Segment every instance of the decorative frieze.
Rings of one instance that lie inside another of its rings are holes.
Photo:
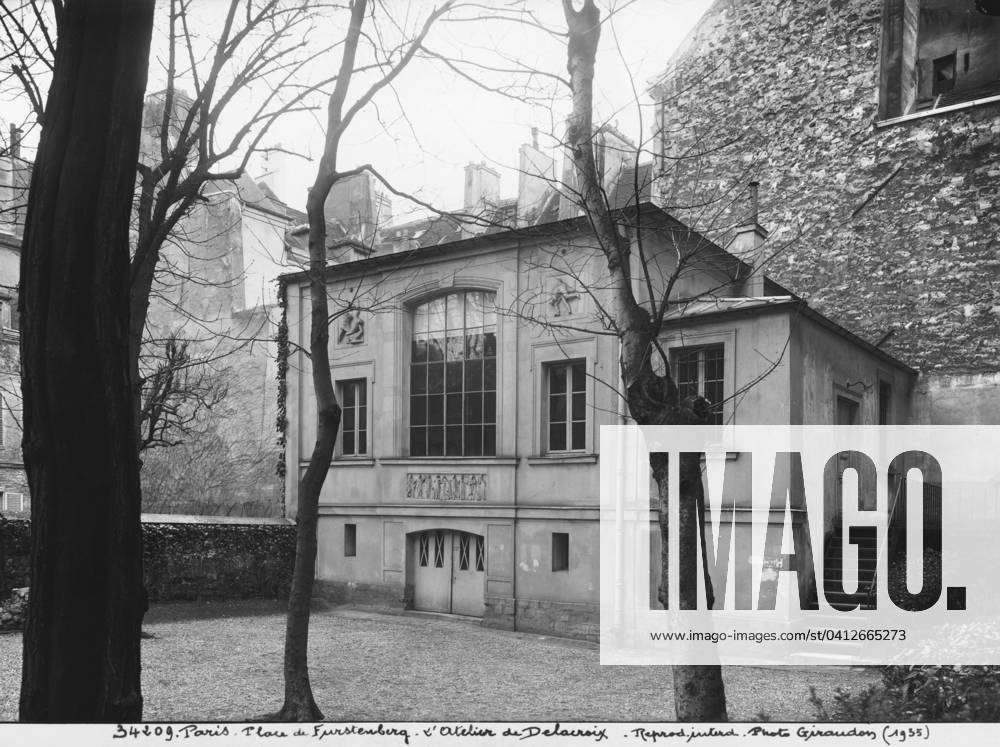
[[[464,473],[408,473],[405,499],[415,501],[464,502],[486,502],[486,474]]]

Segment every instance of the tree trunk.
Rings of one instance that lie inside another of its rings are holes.
[[[137,721],[141,719],[140,629],[145,603],[142,575],[139,470],[127,354],[129,229],[153,16],[154,0],[68,0],[61,11],[54,71],[31,185],[20,271],[21,357],[24,415],[24,458],[31,495],[31,598],[25,632],[20,709],[21,721]]]
[[[577,11],[573,0],[562,0],[567,26],[567,68],[572,95],[572,110],[568,120],[566,139],[578,182],[575,189],[608,265],[612,298],[610,306],[612,320],[621,345],[620,366],[630,416],[640,425],[680,425],[706,422],[701,402],[679,402],[677,389],[667,366],[663,375],[655,374],[651,364],[659,328],[649,311],[636,300],[631,269],[631,241],[615,221],[602,190],[593,151],[593,81],[601,29],[600,11],[593,0],[585,0]],[[675,707],[678,719],[688,721],[726,721],[725,695],[720,666],[674,666]],[[700,517],[704,507],[699,461],[695,458],[682,460],[680,495],[681,537],[688,540],[681,548],[681,564],[696,551],[695,531],[705,532]],[[667,470],[666,458],[653,456],[650,461],[660,494],[661,564],[662,577],[660,598],[666,608],[668,561]],[[696,574],[686,572],[680,575],[682,604],[694,610],[697,600]],[[707,597],[712,598],[711,585],[705,573]],[[692,531],[691,522],[701,523]],[[696,565],[685,570],[696,571]]]
[[[308,672],[308,635],[317,546],[318,501],[331,462],[341,419],[341,408],[334,392],[329,359],[329,310],[326,281],[326,235],[325,202],[338,177],[337,160],[340,139],[347,123],[343,118],[344,106],[354,69],[356,54],[367,7],[367,0],[355,0],[351,6],[351,19],[346,36],[336,84],[329,101],[324,150],[307,202],[309,232],[310,324],[310,353],[312,378],[317,410],[317,437],[307,470],[300,484],[297,511],[297,544],[286,630],[284,663],[285,697],[283,707],[275,716],[278,721],[315,721],[324,719],[313,698]]]

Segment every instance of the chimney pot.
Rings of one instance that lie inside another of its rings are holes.
[[[748,184],[749,190],[750,206],[748,223],[755,224],[759,223],[759,181],[753,180]]]

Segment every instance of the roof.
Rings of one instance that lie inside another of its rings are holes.
[[[791,295],[748,297],[697,299],[683,306],[677,306],[666,313],[664,319],[666,326],[676,326],[683,322],[689,322],[693,319],[704,320],[709,317],[746,313],[784,309],[794,311],[846,339],[884,361],[914,375],[918,371],[894,356],[840,325],[809,306],[805,300],[791,294]]]

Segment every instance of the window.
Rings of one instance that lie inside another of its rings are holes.
[[[420,535],[419,538],[418,561],[420,566],[425,567],[428,565],[429,553],[429,535],[425,532]]]
[[[16,297],[0,297],[0,325],[5,330],[19,330],[19,319],[17,309],[17,301]]]
[[[552,572],[565,571],[569,569],[569,537],[568,533],[552,533]]]
[[[356,543],[357,539],[357,524],[345,524],[344,529],[344,557],[356,557],[357,551]]]
[[[23,512],[25,508],[24,494],[12,492],[2,491],[0,494],[0,506],[3,512]]]
[[[434,562],[434,567],[441,568],[444,564],[444,537],[443,532],[439,531],[435,533]]]
[[[497,383],[495,294],[469,291],[451,294],[418,306],[414,313],[410,385],[410,456],[492,456],[496,454],[496,393]]]
[[[1000,41],[1000,18],[977,12],[973,0],[884,0],[880,113],[884,119],[1000,95],[1000,60],[995,51]]]
[[[545,401],[547,451],[578,451],[586,449],[586,361],[574,361],[549,364],[545,366]]]
[[[340,399],[342,406],[342,420],[341,453],[345,456],[362,456],[368,454],[367,427],[367,381],[362,379],[339,381]]]
[[[721,343],[707,346],[683,348],[674,351],[675,373],[680,397],[703,396],[710,404],[710,424],[721,425],[723,421],[724,377],[724,347]]]
[[[470,563],[470,539],[468,534],[462,534],[459,538],[459,570],[468,570]]]
[[[485,571],[485,554],[484,537],[476,535],[476,571],[481,572]]]
[[[837,395],[836,400],[836,425],[857,425],[859,422],[859,417],[860,403],[856,400],[846,397]]]
[[[889,382],[880,379],[878,387],[878,425],[886,425],[890,424],[891,414],[891,386]]]

